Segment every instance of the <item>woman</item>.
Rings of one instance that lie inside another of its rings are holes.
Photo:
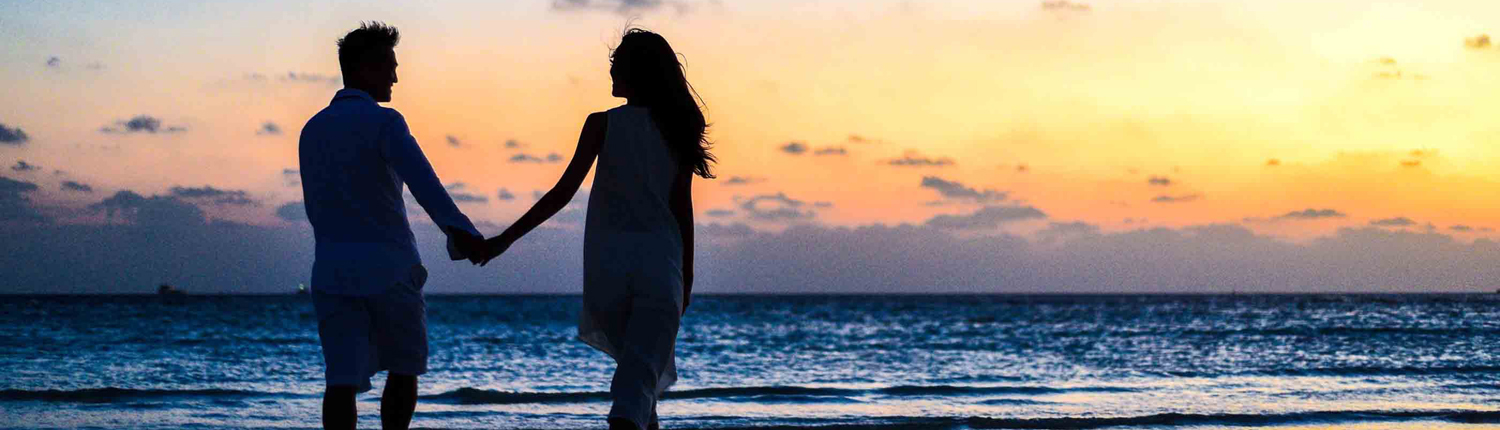
[[[640,29],[628,29],[611,56],[612,96],[626,98],[626,105],[588,115],[574,155],[559,182],[503,234],[488,240],[490,259],[506,250],[511,244],[558,212],[571,200],[597,158],[598,168],[589,196],[584,243],[584,303],[579,324],[579,339],[613,357],[618,364],[609,390],[614,402],[608,420],[610,429],[657,429],[655,409],[658,398],[676,379],[674,349],[681,316],[689,304],[693,278],[693,208],[691,200],[692,176],[713,178],[708,164],[715,161],[705,137],[706,122],[674,51],[660,35]]]

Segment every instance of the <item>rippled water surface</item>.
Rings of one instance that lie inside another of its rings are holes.
[[[1500,297],[1489,295],[1256,295],[1250,296],[713,296],[696,298],[679,338],[680,381],[660,407],[665,428],[797,427],[978,429],[1001,428],[1220,428],[1253,427],[1380,429],[1409,428],[1500,428]],[[323,365],[307,297],[69,297],[3,296],[0,304],[0,428],[316,428]],[[578,296],[428,296],[432,354],[414,427],[431,428],[602,428],[612,362],[574,339]],[[362,428],[378,428],[378,388],[361,396]]]

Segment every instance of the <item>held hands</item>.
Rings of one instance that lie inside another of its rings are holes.
[[[480,236],[474,235],[460,229],[449,227],[447,230],[449,236],[454,242],[454,246],[473,264],[479,264],[487,259],[484,258],[486,250],[485,240]]]
[[[453,246],[470,262],[475,265],[484,266],[491,260],[503,253],[510,246],[511,242],[503,239],[503,235],[488,239],[467,232],[456,228],[447,227],[446,231],[453,242]]]

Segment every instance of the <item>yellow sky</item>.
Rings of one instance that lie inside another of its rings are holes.
[[[969,213],[980,206],[962,203],[934,205],[938,192],[918,186],[926,175],[1005,193],[1062,221],[1078,220],[1116,229],[1232,222],[1291,238],[1304,238],[1376,219],[1406,217],[1444,229],[1454,225],[1500,228],[1500,205],[1494,203],[1500,129],[1491,119],[1500,105],[1500,48],[1468,48],[1464,39],[1500,29],[1500,4],[1485,1],[1373,2],[1337,1],[1307,3],[1286,1],[1088,2],[1088,10],[1047,10],[1038,2],[964,2],[688,3],[693,7],[638,10],[635,23],[663,33],[685,57],[690,79],[708,105],[721,180],[696,185],[698,209],[737,209],[736,200],[780,192],[803,202],[832,202],[814,220],[829,224],[920,223],[938,213]],[[337,86],[284,82],[276,77],[289,71],[337,75],[332,40],[360,19],[383,19],[403,29],[401,80],[391,105],[404,113],[441,176],[491,200],[462,206],[476,218],[507,224],[530,204],[531,191],[550,187],[564,164],[515,164],[502,142],[518,140],[525,154],[569,156],[584,115],[621,103],[608,96],[607,49],[627,17],[608,11],[559,11],[542,2],[499,5],[439,2],[424,6],[272,5],[277,12],[190,7],[181,12],[112,11],[117,20],[72,20],[47,6],[11,6],[13,15],[38,19],[7,31],[17,43],[0,56],[0,76],[18,84],[15,97],[0,103],[0,124],[25,129],[34,139],[21,147],[0,147],[0,160],[23,159],[47,171],[6,175],[48,185],[74,178],[107,192],[128,188],[149,195],[179,184],[246,190],[266,204],[231,217],[270,223],[275,206],[301,197],[280,172],[296,166],[296,136],[303,121],[326,103]],[[190,129],[182,134],[108,135],[97,129],[140,113]],[[1310,222],[1270,219],[1286,212],[1327,208],[1347,216]],[[819,148],[844,147],[845,156],[790,155],[777,149],[792,141]],[[885,163],[907,154],[955,161],[946,167],[896,167]],[[93,197],[48,191],[55,204],[87,204]],[[280,136],[256,136],[254,130],[268,120],[285,129]],[[762,179],[742,187],[723,184],[731,175]],[[494,199],[501,186],[520,197],[509,202]],[[50,55],[63,59],[62,67],[44,66]],[[1150,185],[1150,177],[1167,178],[1170,186]],[[1152,202],[1161,195],[1183,199],[1176,203]],[[765,228],[786,224],[749,221]]]

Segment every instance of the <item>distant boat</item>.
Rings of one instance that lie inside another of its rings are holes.
[[[178,289],[168,284],[161,284],[158,288],[157,293],[158,295],[169,296],[175,296],[186,295],[186,292]]]

